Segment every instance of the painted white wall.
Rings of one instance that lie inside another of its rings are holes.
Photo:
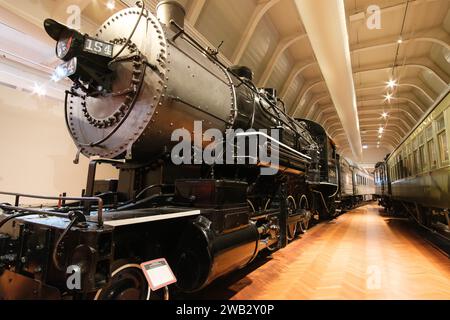
[[[57,195],[65,192],[73,196],[81,196],[81,190],[85,188],[87,175],[88,159],[82,157],[78,165],[72,164],[77,150],[65,126],[63,102],[45,97],[38,97],[29,93],[0,85],[0,191],[7,191],[47,195]],[[109,166],[103,165],[97,171],[97,178],[105,179],[117,177],[117,172]],[[12,198],[0,196],[0,202],[13,202]],[[39,200],[23,201],[23,204],[38,204]]]

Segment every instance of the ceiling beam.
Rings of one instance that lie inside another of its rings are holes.
[[[403,134],[403,136],[398,133],[398,131],[391,129],[385,129],[384,134],[383,132],[383,137],[385,136],[389,136],[395,139],[398,144],[404,136]],[[331,131],[328,132],[332,138],[336,136],[337,136],[338,133],[344,132],[344,130],[341,126],[341,128],[333,129],[335,130],[331,132]],[[372,131],[378,132],[379,125],[375,125],[371,126],[368,126],[374,128]],[[370,131],[370,129],[366,131]]]
[[[396,69],[403,68],[417,68],[428,71],[432,72],[443,85],[447,85],[450,81],[450,76],[443,71],[437,66],[427,57],[419,58],[409,59],[407,63],[403,65],[399,64],[395,66]],[[392,65],[386,66],[386,62],[374,65],[361,67],[355,70],[354,74],[364,73],[378,71],[376,72],[392,69]]]
[[[299,101],[302,101],[304,95],[309,92],[311,88],[320,84],[321,83],[325,84],[325,82],[319,78],[314,79],[316,80],[312,80],[306,83],[304,86],[308,86],[310,87],[304,88],[300,91],[295,103],[295,108],[291,114],[295,116],[301,116],[297,114],[299,107]],[[435,71],[428,66],[424,64],[412,63],[414,64],[407,64],[396,67],[399,68],[417,68],[429,71],[431,72],[440,80],[443,85],[448,85]],[[362,68],[357,69],[352,73],[355,74],[370,72],[378,72],[388,70],[392,67],[386,67],[384,63],[383,65],[379,65]],[[305,109],[306,103],[301,110],[299,111],[303,111]],[[445,76],[446,78],[450,78],[449,76]]]
[[[376,97],[362,97],[358,99],[358,110],[363,110],[367,107],[372,107],[368,106],[362,105],[362,103],[374,101],[378,105],[384,105],[386,110],[389,110],[389,108],[397,108],[405,106],[403,105],[399,105],[394,103],[389,105],[384,104],[384,99]],[[332,104],[328,104],[319,107],[321,108],[316,108],[315,112],[311,118],[307,118],[316,121],[320,121],[321,118],[325,116],[327,112],[333,112],[336,110]],[[409,112],[415,116],[415,117],[420,118],[426,110],[421,108],[420,106],[411,99],[406,96],[398,96],[395,101],[405,101],[414,106],[417,112]],[[409,111],[413,111],[410,108]]]
[[[307,34],[301,34],[299,35],[294,35],[286,37],[280,40],[276,48],[272,54],[263,72],[258,84],[259,87],[265,87],[279,59],[284,52],[286,50],[292,45],[300,40],[307,39]]]
[[[434,93],[435,97],[429,96],[433,93],[427,87],[427,91],[421,87],[417,81],[413,79],[406,79],[397,85],[397,86],[401,88],[406,87],[410,87],[419,91],[430,101],[431,106],[438,96]],[[316,106],[321,100],[325,99],[330,98],[328,94],[323,94],[310,102],[310,108],[308,112],[305,117],[309,119],[316,110]],[[356,92],[379,89],[386,89],[386,85],[370,85],[363,87],[357,87]],[[330,105],[329,103],[325,105]]]
[[[237,65],[241,59],[259,23],[266,13],[276,4],[281,0],[268,0],[270,1],[260,2],[253,11],[253,13],[249,20],[239,41],[235,49],[231,58],[232,63]]]
[[[429,42],[433,44],[436,44],[444,48],[450,49],[450,35],[446,31],[439,27],[440,28],[434,28],[418,31],[414,34],[405,36],[402,40],[402,44],[399,46],[405,46],[412,43],[417,42]],[[367,51],[389,47],[398,45],[398,36],[390,36],[390,37],[379,39],[369,41],[352,45],[351,54],[360,53]]]
[[[280,93],[280,96],[284,99],[292,83],[297,77],[299,75],[305,70],[310,67],[315,66],[317,66],[317,62],[313,61],[308,61],[310,62],[297,62],[292,69],[287,78],[287,79],[284,84]]]
[[[404,45],[415,42],[429,42],[440,46],[450,50],[450,35],[441,28],[430,28],[432,29],[423,30],[411,35],[403,41],[402,45]],[[398,36],[392,36],[387,39],[385,38],[371,41],[354,45],[351,48],[351,54],[359,53],[390,46],[397,45]],[[299,70],[297,69],[302,62],[298,62],[294,67],[287,79],[281,92],[281,96],[283,99],[285,95],[294,79],[303,72],[306,68]],[[317,65],[317,62],[314,61],[306,65],[307,68]]]
[[[303,108],[305,108],[308,104],[306,98],[306,97],[310,90],[311,90],[315,87],[321,85],[323,86],[325,90],[321,90],[328,92],[325,81],[321,78],[317,78],[308,81],[304,83],[299,92],[293,104],[288,111],[289,113],[295,117],[301,117],[301,113],[297,113],[299,106]]]
[[[368,120],[364,119],[365,120],[360,120],[360,123],[361,131],[369,131],[364,128],[369,128],[369,130],[372,128],[377,128],[377,131],[380,126],[380,125],[379,121]],[[387,124],[386,128],[390,127],[395,126],[396,129],[401,131],[402,136],[406,135],[409,132],[410,128],[409,128],[405,125],[400,125],[400,123],[396,123],[392,122],[391,125]],[[342,125],[339,123],[335,124],[333,124],[329,126],[327,126],[323,125],[329,133],[333,136],[333,132],[334,132],[338,129],[342,129]],[[362,137],[365,134],[361,134]]]
[[[396,88],[408,87],[420,92],[430,103],[431,104],[435,101],[438,96],[437,94],[433,92],[422,83],[418,83],[419,82],[412,79],[410,79],[410,82],[402,79],[401,82],[396,85]],[[366,91],[379,89],[384,91],[385,93],[387,86],[383,84],[384,85],[372,85],[361,87],[356,88],[357,91]],[[425,89],[420,86],[420,84],[422,84],[425,88]]]
[[[188,10],[186,18],[190,23],[193,26],[195,26],[202,11],[206,2],[206,0],[191,0],[191,3]]]
[[[411,113],[406,110],[397,108],[393,109],[385,109],[385,110],[389,115],[389,117],[396,114],[401,114],[401,118],[405,121],[407,121],[408,125],[412,127],[416,124],[417,120]],[[379,106],[375,107],[377,108],[371,110],[366,108],[363,110],[359,110],[359,114],[364,118],[367,114],[369,117],[369,115],[373,118],[377,118],[382,119]]]
[[[398,147],[399,142],[393,138],[389,137],[384,137],[380,140],[376,140],[372,139],[365,140],[365,142],[374,143],[374,141],[380,141],[380,145],[382,148],[383,144],[385,147],[387,144],[393,148],[394,149],[397,145]],[[340,137],[344,137],[344,133],[340,133],[336,136]],[[340,146],[345,148],[345,146],[347,145],[343,144]]]
[[[399,124],[396,122],[400,122],[401,124],[400,128],[402,129],[404,134],[408,133],[412,128],[415,124],[410,124],[400,117],[393,116],[391,115],[387,120],[387,125],[394,125]],[[360,119],[359,124],[361,128],[361,132],[365,131],[364,130],[363,127],[370,124],[377,124],[378,126],[382,123],[380,120],[382,119],[360,117]],[[335,127],[338,126],[342,127],[341,123],[332,120],[335,119],[340,119],[336,116],[334,116],[326,119],[322,124],[323,126],[328,128],[330,130]],[[328,122],[333,121],[332,123]],[[360,134],[363,135],[363,133]],[[384,122],[385,120],[382,121]]]
[[[366,15],[366,11],[356,10],[353,12],[347,12],[348,15],[350,19],[350,21],[356,22],[364,19],[365,21]],[[401,10],[405,10],[406,2],[401,3],[388,6],[387,6],[380,8],[381,14],[389,12]],[[410,0],[409,3],[410,6],[413,6],[425,3],[440,1],[442,0]],[[352,19],[352,16],[362,17],[359,19]]]

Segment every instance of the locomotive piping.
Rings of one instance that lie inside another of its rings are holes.
[[[35,199],[48,200],[60,200],[94,202],[98,202],[98,209],[97,218],[99,227],[103,227],[103,199],[99,197],[65,197],[43,196],[17,193],[5,192],[0,191],[0,195],[15,196],[16,198],[16,203],[18,202],[18,198],[22,197]],[[63,217],[67,218],[68,216],[67,214],[63,214],[56,212],[41,210],[32,209],[19,207],[18,204],[16,206],[12,206],[0,205],[0,209],[2,206],[8,210],[12,210],[28,212],[32,212],[38,214],[46,214],[50,215]]]
[[[243,133],[238,133],[235,135],[240,136],[244,136],[261,135],[270,140],[276,143],[282,147],[293,153],[309,160],[313,159],[312,158],[292,148],[277,140],[262,132],[241,132]]]
[[[138,7],[140,3],[142,6],[142,8],[139,16],[133,29],[128,38],[123,45],[119,51],[113,56],[112,61],[113,61],[124,51],[126,47],[129,43],[135,32],[137,28],[144,13],[145,9],[145,5],[144,1],[138,1],[136,4]]]

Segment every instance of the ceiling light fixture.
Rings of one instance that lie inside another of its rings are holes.
[[[397,81],[393,79],[391,79],[386,83],[388,88],[393,89],[397,86]]]
[[[390,103],[393,98],[393,94],[391,93],[387,93],[384,97],[386,102],[387,101]]]
[[[33,87],[33,94],[35,94],[41,97],[41,96],[45,96],[47,93],[46,89],[42,86],[41,86],[36,83],[35,83]]]
[[[378,131],[381,135],[384,131],[384,128],[382,127],[381,126],[378,130]]]
[[[382,118],[385,119],[387,119],[389,115],[387,112],[383,112],[382,114]]]
[[[402,44],[403,42],[403,37],[402,39],[401,35],[397,41],[398,44]]]
[[[116,6],[115,4],[115,0],[108,0],[107,4],[106,2],[106,7],[110,10],[114,10]]]
[[[363,145],[363,149],[368,149],[368,145]]]

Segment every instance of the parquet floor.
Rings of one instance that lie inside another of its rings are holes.
[[[382,209],[375,205],[368,205],[347,213],[333,221],[315,226],[303,236],[284,249],[275,253],[270,257],[260,259],[253,265],[219,280],[196,297],[206,299],[450,299],[450,259],[427,242],[416,233],[408,221],[382,216]]]

